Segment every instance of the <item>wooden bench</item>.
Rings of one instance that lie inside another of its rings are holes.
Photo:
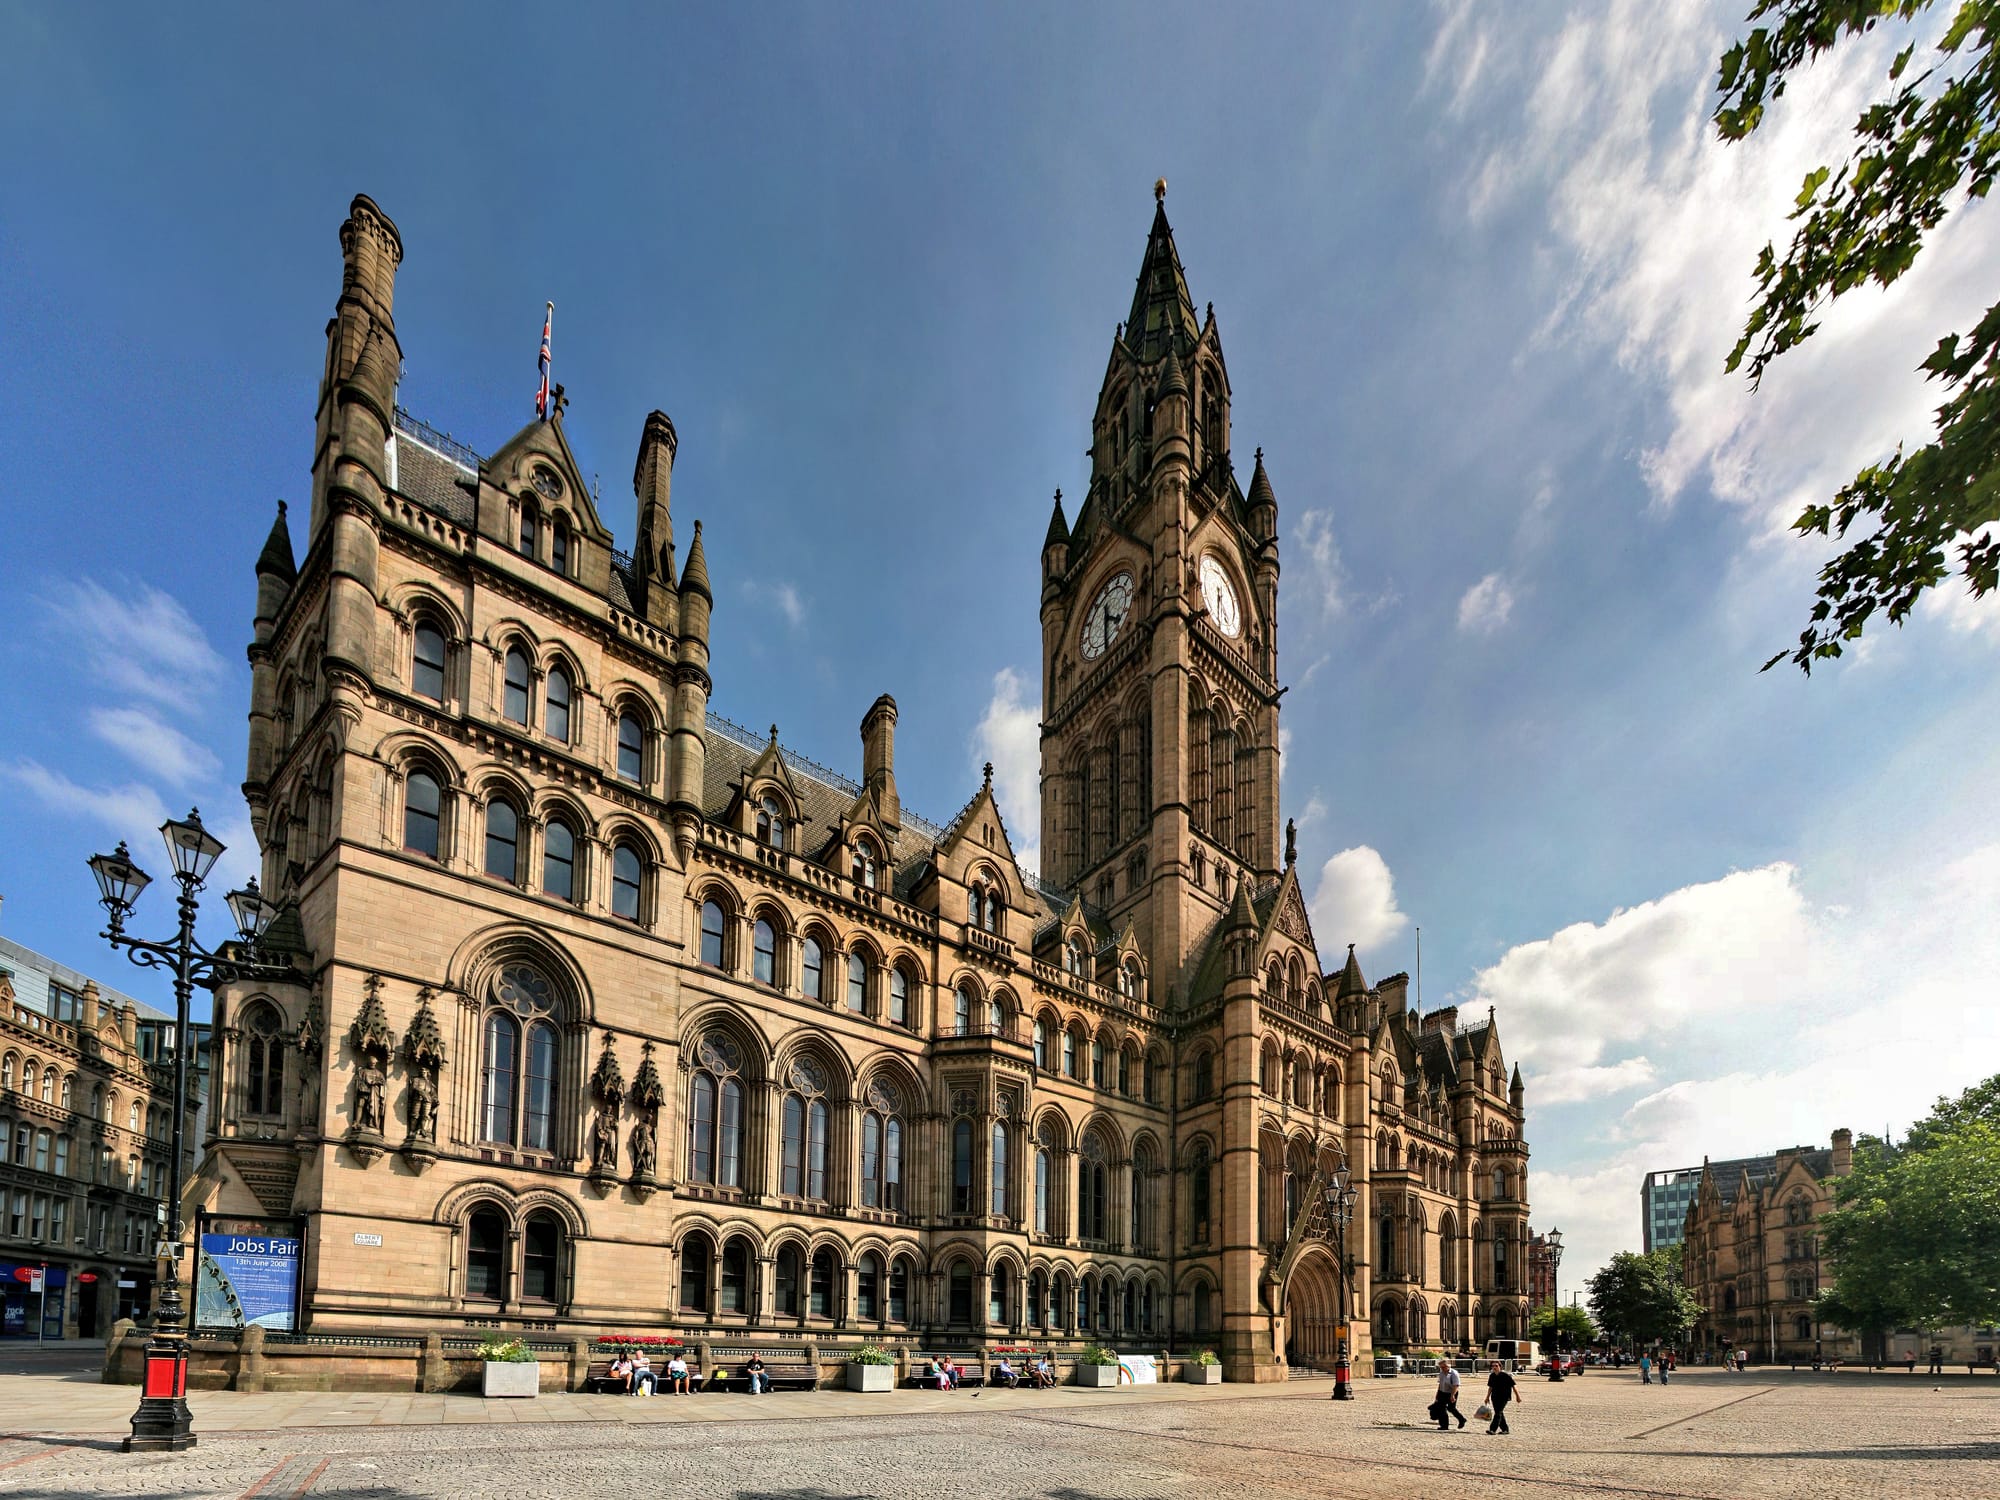
[[[985,1383],[984,1370],[978,1355],[967,1353],[926,1353],[912,1355],[910,1367],[912,1372],[905,1382],[907,1387],[937,1389],[935,1376],[926,1374],[927,1365],[933,1360],[955,1365],[963,1371],[960,1383],[962,1387],[979,1387]]]
[[[585,1392],[605,1392],[626,1393],[626,1387],[610,1375],[614,1357],[592,1360],[587,1368],[583,1386]],[[649,1366],[656,1379],[655,1394],[664,1393],[666,1363],[679,1351],[668,1350]],[[697,1392],[702,1386],[702,1379],[690,1366],[690,1389]],[[654,1356],[649,1349],[648,1357],[650,1362]]]
[[[820,1367],[806,1358],[804,1349],[720,1348],[710,1350],[712,1365],[704,1389],[725,1392],[749,1393],[749,1381],[742,1368],[753,1353],[763,1360],[769,1390],[818,1390],[820,1383]]]

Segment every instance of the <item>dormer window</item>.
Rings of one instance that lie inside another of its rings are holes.
[[[569,556],[570,532],[566,520],[558,516],[551,527],[550,567],[555,571],[567,577]]]
[[[864,835],[856,841],[853,862],[853,879],[856,884],[868,889],[875,889],[878,885],[879,856],[876,845]]]
[[[536,555],[539,537],[539,509],[532,500],[522,502],[518,536],[518,550],[524,555],[532,558]]]
[[[785,823],[783,807],[775,797],[766,794],[759,802],[756,818],[756,837],[759,843],[781,851],[785,848]]]

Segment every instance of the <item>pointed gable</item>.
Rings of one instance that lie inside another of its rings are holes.
[[[1166,355],[1170,344],[1181,357],[1191,351],[1200,334],[1181,262],[1164,209],[1165,180],[1156,185],[1156,210],[1125,331],[1125,342],[1139,361],[1147,365]]]
[[[1018,863],[1004,819],[993,790],[992,763],[985,764],[982,785],[959,813],[947,824],[934,859],[938,872],[964,884],[976,864],[986,861],[998,867],[1006,880],[1009,905],[1026,909],[1033,891]]]
[[[612,544],[612,535],[604,526],[559,420],[537,420],[526,425],[482,465],[482,478],[508,493],[535,492],[542,501],[566,507],[578,520],[579,530],[607,548]],[[537,469],[547,469],[557,481],[558,493],[553,498],[535,486]]]

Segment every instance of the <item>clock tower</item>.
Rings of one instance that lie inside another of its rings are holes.
[[[1228,908],[1238,882],[1260,885],[1279,874],[1276,501],[1259,452],[1246,494],[1231,461],[1229,385],[1213,306],[1198,322],[1164,207],[1163,181],[1129,316],[1116,330],[1093,421],[1090,485],[1070,524],[1059,492],[1043,552],[1042,862],[1047,879],[1077,895],[1115,937],[1130,927],[1148,952],[1156,993],[1180,992],[1185,962]]]

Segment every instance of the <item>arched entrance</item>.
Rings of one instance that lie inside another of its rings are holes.
[[[1286,1355],[1290,1364],[1332,1370],[1339,1350],[1337,1332],[1341,1314],[1338,1273],[1329,1253],[1315,1248],[1303,1254],[1289,1276],[1284,1299],[1288,1333]]]

